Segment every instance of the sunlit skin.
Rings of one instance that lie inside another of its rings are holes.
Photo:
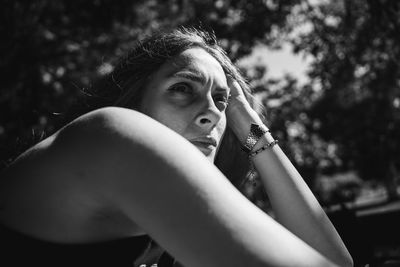
[[[145,89],[145,93],[141,105],[140,110],[144,113],[155,119],[175,131],[195,145],[209,160],[214,161],[217,152],[226,128],[226,116],[225,111],[227,107],[230,90],[228,86],[226,76],[219,62],[211,55],[201,48],[192,48],[182,52],[172,60],[167,62],[156,72],[150,77],[150,81]]]

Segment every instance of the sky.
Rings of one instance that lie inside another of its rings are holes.
[[[282,38],[281,49],[271,49],[266,46],[261,44],[254,47],[251,55],[240,60],[238,64],[246,66],[247,64],[252,65],[256,62],[267,67],[267,79],[272,78],[280,78],[288,73],[298,79],[299,85],[306,83],[308,80],[306,73],[308,67],[313,60],[312,56],[305,57],[303,53],[295,54],[292,51],[292,45],[288,40],[294,38],[300,34],[306,34],[312,30],[312,24],[301,20],[301,16],[302,8],[300,4],[297,7],[293,8],[291,16],[294,24],[290,33],[286,36],[289,37],[285,42]],[[309,0],[308,4],[313,6],[321,4],[327,0]],[[296,21],[300,21],[302,23],[297,23]],[[298,20],[298,16],[300,16],[300,20]]]
[[[247,57],[240,60],[239,64],[245,66],[248,64],[254,64],[254,62],[258,62],[267,67],[267,78],[279,78],[283,76],[288,73],[297,78],[300,84],[304,84],[307,80],[306,72],[311,61],[313,60],[309,57],[307,58],[300,54],[294,54],[292,51],[292,46],[288,43],[284,43],[281,50],[272,50],[267,47],[263,45],[259,45],[255,47],[251,55]]]

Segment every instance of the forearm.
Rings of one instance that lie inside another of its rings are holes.
[[[274,211],[277,220],[289,230],[322,254],[342,266],[347,266],[351,265],[351,258],[341,239],[330,221],[309,188],[293,165],[283,152],[279,146],[275,146],[258,154],[253,158],[253,162],[262,180]],[[273,140],[272,136],[267,133],[258,143],[255,148],[256,149],[264,144],[269,143]]]
[[[340,237],[301,176],[277,144],[252,157],[253,162],[260,175],[267,192],[278,221],[290,231],[326,257],[342,266],[352,266],[352,260]],[[252,123],[259,124],[263,123],[258,114],[254,111],[245,98],[239,84],[232,80],[230,84],[233,96],[227,111],[228,124],[232,129],[242,144],[245,144]],[[269,133],[265,133],[252,149],[253,152],[265,145],[271,143],[274,139]]]

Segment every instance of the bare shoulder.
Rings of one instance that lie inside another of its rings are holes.
[[[65,126],[57,132],[29,149],[17,158],[13,164],[5,171],[5,175],[12,173],[19,174],[33,172],[51,173],[55,176],[60,176],[55,174],[70,173],[75,174],[70,177],[72,180],[76,175],[82,181],[82,172],[88,171],[88,176],[93,176],[98,172],[90,166],[96,166],[102,173],[107,168],[111,166],[116,157],[121,157],[128,149],[131,157],[130,163],[135,165],[135,162],[140,161],[140,157],[135,157],[135,154],[146,153],[143,148],[146,146],[150,147],[154,145],[154,140],[148,140],[152,132],[161,132],[160,135],[169,130],[144,114],[128,109],[111,107],[96,110],[81,116]],[[111,164],[103,164],[107,162]]]
[[[129,109],[114,107],[105,107],[83,115],[67,125],[55,134],[56,145],[67,145],[71,143],[78,143],[85,146],[90,145],[99,141],[106,142],[101,144],[106,145],[108,142],[121,141],[116,138],[123,138],[124,136],[130,139],[130,141],[134,141],[138,138],[139,143],[141,134],[145,134],[146,131],[151,131],[151,127],[158,123],[149,117],[139,112]]]
[[[154,127],[160,127],[157,131],[162,133],[165,128],[145,115],[132,110],[111,107],[97,110],[84,115],[71,122],[56,133],[29,149],[15,160],[2,174],[1,201],[9,204],[1,211],[0,217],[8,224],[27,232],[57,240],[64,240],[69,237],[73,240],[92,238],[90,232],[99,226],[99,232],[104,232],[110,235],[126,235],[134,233],[138,230],[132,219],[128,218],[124,215],[110,198],[115,183],[120,183],[121,170],[126,177],[129,166],[129,178],[141,180],[142,169],[136,166],[143,166],[145,157],[152,153],[153,142],[147,140],[147,136],[152,132]],[[131,193],[135,192],[136,188],[131,188]],[[54,227],[42,227],[50,224]],[[90,225],[90,231],[84,225]],[[68,229],[62,232],[56,229]],[[111,225],[115,230],[109,230]],[[152,164],[147,160],[146,164]],[[94,232],[93,238],[97,238]],[[22,218],[19,214],[24,214]]]
[[[159,165],[167,164],[175,164],[180,156],[185,155],[182,151],[195,155],[208,163],[199,152],[185,139],[164,125],[142,113],[129,109],[113,107],[99,109],[84,115],[66,126],[55,135],[50,148],[57,158],[62,158],[71,164],[70,168],[77,169],[87,173],[86,177],[89,181],[98,183],[105,182],[108,186],[112,183],[121,183],[116,177],[124,177],[128,175],[132,178],[141,177],[143,173],[148,173],[148,169],[158,169]],[[136,169],[135,173],[124,173],[124,171],[131,171]],[[214,167],[211,163],[207,165]],[[183,157],[181,160],[186,161]]]

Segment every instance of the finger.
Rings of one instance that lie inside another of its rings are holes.
[[[230,87],[231,91],[231,96],[236,97],[234,96],[244,95],[243,91],[240,85],[236,80],[232,78],[228,78],[228,86]]]

